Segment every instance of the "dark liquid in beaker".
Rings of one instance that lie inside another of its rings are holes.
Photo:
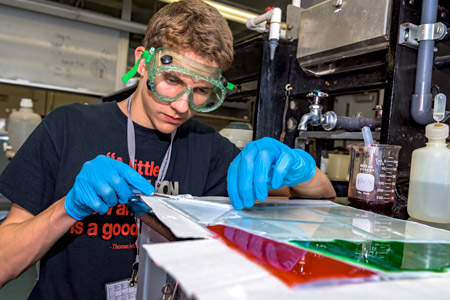
[[[388,216],[392,216],[392,214],[393,202],[382,203],[373,201],[367,202],[366,200],[362,200],[358,198],[351,197],[347,197],[350,202],[349,206],[361,209]]]

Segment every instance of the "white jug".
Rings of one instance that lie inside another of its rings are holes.
[[[429,222],[440,223],[450,223],[450,194],[449,190],[450,184],[450,149],[447,148],[446,139],[449,135],[449,126],[445,124],[437,123],[426,125],[426,135],[428,142],[425,147],[414,150],[412,156],[407,208],[409,215],[415,219]]]
[[[22,98],[20,103],[20,107],[19,111],[12,112],[9,117],[8,130],[8,143],[12,148],[13,151],[18,151],[19,149],[31,133],[37,126],[42,120],[41,116],[33,112],[33,104],[32,99]]]

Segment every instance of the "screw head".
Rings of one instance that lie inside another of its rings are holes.
[[[403,35],[404,40],[407,41],[409,38],[409,31],[405,31]]]

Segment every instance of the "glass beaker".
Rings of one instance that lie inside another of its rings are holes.
[[[349,145],[351,151],[350,172],[348,196],[350,202],[355,206],[361,208],[374,208],[372,210],[383,212],[391,211],[393,205],[395,200],[395,191],[398,163],[398,156],[401,146],[380,144],[373,144],[367,147],[363,144]]]

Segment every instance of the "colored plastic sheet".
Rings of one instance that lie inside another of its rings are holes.
[[[429,243],[386,241],[371,241],[357,242],[341,240],[334,240],[332,241],[291,241],[291,243],[305,249],[340,259],[351,263],[386,272],[421,272],[444,273],[448,272],[450,268],[450,243]]]
[[[361,281],[385,280],[401,278],[420,278],[440,276],[450,276],[450,232],[415,222],[400,220],[328,201],[312,200],[268,200],[256,203],[254,207],[240,211],[234,210],[226,198],[217,198],[205,199],[176,197],[178,198],[160,200],[168,206],[199,224],[206,226],[223,238],[228,245],[240,251],[247,251],[245,255],[261,264],[273,274],[290,286],[310,284],[314,285],[328,283],[334,284]],[[277,260],[280,253],[283,260],[277,265]],[[266,253],[269,248],[274,249],[271,255]],[[292,255],[292,261],[285,257]],[[301,278],[295,277],[301,273]]]
[[[219,236],[231,247],[236,250],[241,252],[251,260],[259,264],[290,287],[294,287],[307,284],[312,285],[317,285],[356,282],[367,281],[372,280],[378,277],[378,273],[331,258],[290,245],[278,242],[231,227],[219,225],[207,227]]]

